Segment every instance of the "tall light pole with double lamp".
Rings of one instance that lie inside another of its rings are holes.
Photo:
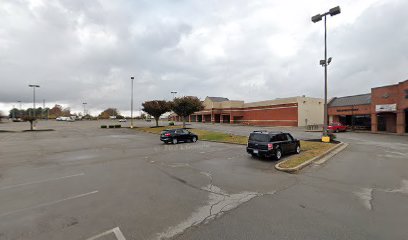
[[[83,105],[83,117],[85,117],[86,113],[86,104],[88,103],[84,102],[82,103]]]
[[[36,111],[35,98],[35,89],[41,87],[38,85],[31,85],[31,84],[28,86],[33,88],[33,115],[34,119],[36,115]]]
[[[332,58],[327,59],[327,23],[326,25],[327,19],[327,15],[333,16],[341,13],[341,10],[339,6],[338,6],[331,9],[327,12],[322,14],[318,14],[312,17],[311,20],[315,23],[321,21],[324,16],[324,48],[325,46],[324,53],[324,60],[320,60],[320,64],[324,67],[324,77],[325,81],[324,86],[324,119],[323,136],[327,136],[328,119],[327,98],[327,67],[331,61]]]
[[[133,128],[133,90],[134,76],[131,76],[131,123],[130,128]]]
[[[177,93],[177,91],[171,91],[171,93],[173,96],[173,100],[174,100]]]

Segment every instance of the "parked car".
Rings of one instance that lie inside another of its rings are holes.
[[[277,160],[280,160],[282,156],[291,153],[295,153],[299,154],[301,150],[300,141],[294,138],[290,133],[280,132],[255,131],[250,134],[248,139],[247,148],[247,153],[251,154],[254,157],[264,157],[268,158],[273,157]]]
[[[119,119],[119,122],[127,122],[127,120],[125,119]]]
[[[160,139],[162,141],[165,143],[171,143],[176,144],[180,142],[195,142],[198,140],[198,136],[195,134],[185,129],[172,129],[168,130],[165,130],[161,132]]]
[[[343,132],[347,131],[347,126],[340,123],[331,123],[330,125],[329,123],[328,130],[330,130],[334,132],[338,132],[342,131]]]

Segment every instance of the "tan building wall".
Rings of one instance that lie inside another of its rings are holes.
[[[323,124],[324,114],[324,100],[319,98],[302,97],[298,97],[297,99],[298,105],[298,126],[302,126],[318,124]]]

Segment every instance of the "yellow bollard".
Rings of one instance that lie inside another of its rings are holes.
[[[330,141],[330,137],[328,136],[322,136],[322,142],[329,143]]]

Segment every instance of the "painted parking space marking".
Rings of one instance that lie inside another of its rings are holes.
[[[35,206],[29,207],[24,208],[11,211],[0,214],[0,218],[9,215],[21,212],[28,210],[31,210],[39,208],[45,207],[56,204],[66,201],[75,199],[88,196],[99,192],[97,191],[94,191],[90,192],[73,196],[58,200],[41,204]]]
[[[71,178],[79,176],[81,176],[85,175],[84,173],[80,173],[78,174],[77,174],[66,176],[55,178],[44,179],[42,180],[30,182],[17,184],[13,185],[6,186],[0,187],[0,190],[4,190],[13,188],[25,186],[30,185],[43,183],[51,181],[55,181],[64,179]]]
[[[114,234],[117,240],[126,240],[126,239],[121,231],[119,227],[117,227],[110,230],[104,232],[100,234],[99,234],[85,240],[95,240],[102,237],[112,234]]]

